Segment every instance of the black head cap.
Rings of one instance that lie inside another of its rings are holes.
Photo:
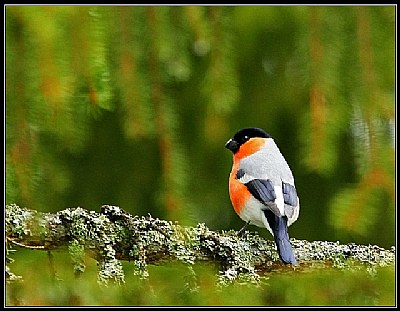
[[[263,130],[259,128],[246,128],[239,130],[225,145],[226,148],[230,150],[235,154],[239,149],[241,145],[248,141],[251,138],[257,137],[264,138],[271,138],[271,136]]]

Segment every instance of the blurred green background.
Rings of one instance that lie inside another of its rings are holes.
[[[5,182],[6,202],[45,212],[55,212],[70,206],[99,211],[101,204],[117,205],[132,214],[154,216],[192,226],[202,221],[212,230],[239,229],[243,224],[231,206],[228,193],[228,179],[233,157],[223,145],[239,128],[252,126],[261,127],[273,136],[293,171],[301,206],[299,219],[290,229],[290,236],[298,239],[339,241],[343,243],[374,244],[387,248],[395,243],[395,6],[5,6],[6,59]],[[252,227],[267,239],[272,239],[267,231]]]

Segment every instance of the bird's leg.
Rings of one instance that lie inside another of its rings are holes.
[[[245,223],[245,224],[237,233],[238,236],[241,236],[246,228],[247,228],[250,223],[250,220]]]

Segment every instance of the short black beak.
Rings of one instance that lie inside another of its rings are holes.
[[[235,140],[232,139],[228,140],[224,147],[230,150],[234,153],[239,149],[239,145]]]

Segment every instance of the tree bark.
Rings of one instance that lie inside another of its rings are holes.
[[[120,261],[128,260],[134,263],[136,274],[143,278],[148,276],[147,265],[179,261],[186,263],[190,267],[199,261],[210,261],[218,265],[220,270],[219,279],[224,283],[240,278],[251,282],[258,281],[260,273],[264,274],[276,271],[285,272],[317,265],[346,269],[367,264],[369,271],[374,271],[374,267],[395,264],[395,246],[389,250],[373,245],[340,244],[339,242],[290,240],[298,262],[296,266],[284,265],[280,263],[273,241],[261,238],[257,233],[246,231],[240,234],[233,230],[219,232],[211,231],[202,222],[195,227],[180,226],[177,222],[162,220],[148,216],[132,216],[117,206],[103,205],[99,213],[78,207],[65,209],[53,214],[34,211],[12,204],[6,206],[5,222],[6,240],[8,247],[12,244],[22,247],[47,251],[64,248],[68,248],[76,273],[83,273],[85,266],[83,260],[85,252],[98,261],[98,282],[113,280],[120,283],[124,283],[124,275]],[[12,276],[10,269],[6,267],[7,277]]]

